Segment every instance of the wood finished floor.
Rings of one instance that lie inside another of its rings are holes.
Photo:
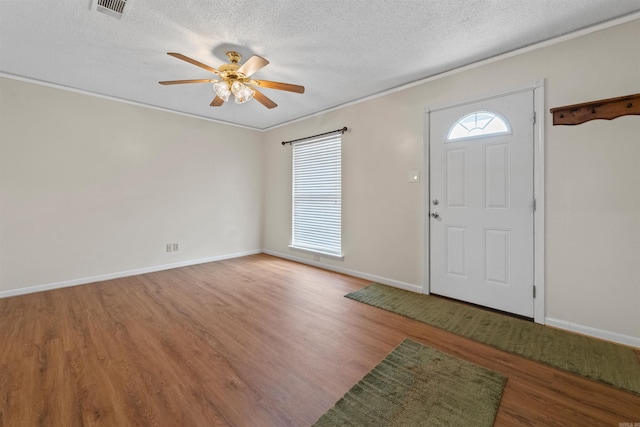
[[[617,426],[621,423],[640,423],[640,396],[609,387],[451,334],[438,329],[343,297],[347,293],[367,285],[367,281],[264,255],[257,255],[0,300],[0,426],[309,426],[406,337],[504,374],[508,379],[496,420],[497,426]]]

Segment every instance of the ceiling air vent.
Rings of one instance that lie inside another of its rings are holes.
[[[125,7],[127,3],[127,0],[96,0],[96,10],[98,11],[119,19],[121,18]]]

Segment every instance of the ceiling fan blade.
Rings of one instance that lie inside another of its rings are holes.
[[[255,99],[257,100],[267,108],[270,109],[277,107],[277,104],[263,94],[261,92],[254,88],[253,90],[255,91],[254,98]]]
[[[216,96],[211,103],[210,106],[215,107],[223,105],[224,101],[223,99],[218,96]]]
[[[278,82],[262,80],[252,80],[251,83],[258,86],[262,87],[293,92],[302,94],[305,90],[304,86]]]
[[[250,76],[265,66],[269,64],[269,61],[257,55],[254,55],[248,59],[238,70],[238,72],[243,74],[246,76]]]
[[[159,82],[159,84],[166,85],[180,84],[195,83],[211,83],[215,82],[215,80],[209,79],[193,79],[189,80],[183,80],[163,81]]]
[[[213,73],[218,74],[218,70],[200,62],[186,56],[178,53],[168,52],[167,54],[174,57],[190,63],[204,69]]]

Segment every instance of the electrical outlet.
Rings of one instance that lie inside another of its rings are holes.
[[[172,244],[166,244],[166,252],[172,252]]]
[[[173,251],[179,251],[179,244],[177,243],[173,243]]]

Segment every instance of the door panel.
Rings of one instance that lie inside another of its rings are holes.
[[[447,274],[462,277],[467,277],[466,261],[467,255],[466,257],[467,249],[466,228],[460,227],[448,226],[446,233],[446,249],[447,253],[446,257],[447,265]]]
[[[484,182],[485,208],[490,208],[495,209],[499,208],[506,209],[509,205],[509,186],[510,182],[509,171],[509,146],[505,144],[497,144],[484,147]]]
[[[510,234],[509,230],[499,229],[485,229],[484,243],[485,261],[484,277],[486,282],[504,285],[509,285],[509,248]]]
[[[432,214],[430,221],[430,292],[533,318],[533,91],[526,91],[436,111],[430,113],[430,210]],[[508,130],[499,135],[483,136],[480,128],[471,128],[469,119],[464,123],[470,128],[471,138],[447,140],[447,135],[457,121],[473,112],[483,112],[476,117],[478,123],[495,113],[507,122]]]
[[[446,154],[446,192],[447,196],[446,199],[448,207],[466,207],[466,195],[467,181],[466,174],[467,170],[466,155],[466,150],[449,150]]]

